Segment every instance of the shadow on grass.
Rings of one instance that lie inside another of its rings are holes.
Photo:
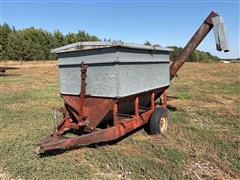
[[[177,108],[173,106],[169,105],[167,105],[167,109],[174,112],[175,111],[177,111]]]

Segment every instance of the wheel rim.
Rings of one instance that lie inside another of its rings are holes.
[[[160,121],[160,125],[159,123],[160,127],[160,132],[163,133],[165,132],[167,128],[167,122],[168,124],[166,115],[162,115]]]

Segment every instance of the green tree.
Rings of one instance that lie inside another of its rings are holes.
[[[195,50],[189,57],[187,60],[187,61],[192,62],[213,62],[221,60],[218,57],[214,56],[208,52],[198,51],[200,50]],[[178,55],[179,55],[183,48],[175,46],[173,46],[169,47],[173,49],[173,52],[170,53],[170,59],[171,61],[175,61],[176,60]]]
[[[69,33],[65,36],[64,41],[64,43],[65,45],[73,43],[78,42],[78,38],[76,34],[74,33]]]
[[[4,25],[0,25],[0,60],[7,59],[8,59],[8,55],[6,51],[7,41],[8,41],[8,37],[12,32],[12,30],[7,23],[2,24]]]
[[[59,47],[64,45],[64,35],[58,30],[56,31],[54,31],[53,34],[53,40],[52,47],[54,48]]]
[[[46,31],[44,31],[40,29],[36,29],[32,27],[23,30],[14,32],[9,35],[7,45],[7,54],[9,55],[9,59],[24,60],[47,60],[51,58],[50,50],[52,47],[53,38],[52,34]]]
[[[18,32],[14,32],[16,33],[11,33],[8,38],[8,40],[6,46],[6,52],[8,56],[8,59],[15,60],[23,60],[23,58],[22,58],[24,54],[23,53],[23,47],[22,43],[24,40],[23,36]]]

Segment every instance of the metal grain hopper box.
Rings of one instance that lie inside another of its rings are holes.
[[[169,114],[167,108],[167,95],[166,91],[169,86],[170,82],[175,76],[177,72],[200,43],[212,28],[214,29],[217,50],[227,52],[228,46],[225,30],[222,18],[216,12],[211,12],[173,63],[170,66],[169,55],[172,49],[155,46],[149,46],[116,42],[80,42],[64,46],[51,51],[57,55],[60,75],[60,91],[64,102],[64,106],[57,110],[62,113],[63,117],[62,121],[56,126],[52,134],[43,141],[38,149],[38,153],[43,153],[48,151],[67,148],[71,146],[84,145],[95,143],[111,141],[118,139],[142,126],[146,125],[147,129],[150,134],[164,134],[168,126]],[[75,133],[74,137],[64,136],[69,133]]]
[[[51,52],[58,54],[58,58],[60,77],[60,82],[61,94],[80,95],[81,79],[81,64],[83,63],[88,66],[86,84],[86,95],[106,97],[123,97],[163,87],[168,86],[170,81],[169,74],[169,53],[173,50],[157,46],[149,46],[123,43],[121,42],[80,42],[55,49]]]

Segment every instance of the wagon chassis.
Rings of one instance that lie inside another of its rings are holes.
[[[128,98],[124,98],[124,100],[130,100],[134,99],[134,113],[130,114],[124,114],[118,112],[118,103],[121,102],[121,98],[117,98],[113,101],[111,109],[112,109],[112,116],[113,122],[112,126],[105,128],[90,127],[88,124],[87,117],[85,114],[84,106],[85,98],[89,96],[85,94],[85,82],[86,78],[87,66],[82,63],[81,72],[81,94],[79,95],[80,99],[78,111],[78,119],[72,117],[67,115],[67,113],[69,110],[69,106],[66,102],[64,108],[59,108],[58,111],[62,113],[64,118],[62,122],[58,124],[53,133],[47,138],[42,142],[38,150],[38,153],[45,153],[43,152],[59,149],[63,149],[67,148],[71,146],[82,145],[87,145],[91,144],[116,140],[130,132],[142,126],[148,122],[156,106],[155,101],[158,97],[155,94],[163,94],[162,102],[162,106],[165,110],[167,107],[167,94],[166,89],[167,87],[139,94],[130,96]],[[148,107],[143,107],[139,105],[139,97],[143,95],[148,95],[150,99],[150,103]],[[76,130],[82,133],[76,137],[68,138],[64,137],[64,134],[70,130]]]

